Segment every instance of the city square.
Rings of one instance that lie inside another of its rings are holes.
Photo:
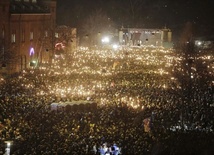
[[[0,155],[214,155],[214,53],[214,41],[212,16],[214,1],[184,0],[177,1],[165,0],[110,0],[106,1],[101,0],[0,0]]]
[[[182,58],[177,55],[173,49],[168,49],[153,47],[139,47],[112,49],[90,49],[81,47],[77,52],[71,55],[57,55],[53,60],[51,67],[35,67],[8,78],[1,77],[1,123],[2,151],[4,151],[4,141],[9,140],[14,142],[10,149],[16,154],[93,154],[93,146],[96,146],[97,150],[105,143],[109,147],[115,143],[121,148],[121,154],[139,154],[140,152],[149,153],[155,151],[178,154],[183,153],[178,147],[184,147],[183,151],[189,151],[182,145],[182,140],[185,140],[185,134],[189,138],[194,139],[196,135],[200,137],[193,145],[199,149],[196,151],[204,151],[210,148],[207,144],[212,143],[213,129],[213,76],[213,62],[209,61],[213,59],[212,55],[204,55],[198,58],[208,65],[208,73],[212,77],[210,82],[206,89],[193,85],[192,96],[185,100],[181,93],[187,88],[181,88],[178,80],[172,70],[181,63]],[[73,102],[74,101],[80,101],[80,104],[60,107],[60,103]],[[59,103],[56,109],[51,109],[51,103]],[[196,71],[192,80],[201,78]],[[87,106],[84,101],[95,103],[93,106]],[[209,135],[209,141],[205,143],[203,137]],[[179,144],[174,147],[172,141]],[[169,150],[171,144],[174,148]]]

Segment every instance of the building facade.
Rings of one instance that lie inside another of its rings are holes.
[[[54,30],[56,23],[56,0],[0,0],[0,60],[2,67],[6,68],[6,70],[13,72],[32,67],[40,63],[49,63],[53,54],[54,42]]]
[[[135,46],[156,46],[161,47],[159,46],[168,47],[166,46],[171,47],[172,43],[172,34],[171,30],[166,28],[162,29],[150,29],[132,28],[122,28],[119,32],[119,43],[124,45]]]

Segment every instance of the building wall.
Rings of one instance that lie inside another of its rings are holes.
[[[17,55],[26,55],[27,61],[28,63],[31,59],[35,59],[42,53],[40,52],[44,52],[44,47],[47,42],[45,42],[45,35],[45,31],[48,31],[49,35],[48,37],[52,37],[49,25],[50,25],[51,16],[48,14],[36,15],[32,14],[15,14],[11,16],[10,21],[11,26],[10,27],[10,34],[13,34],[15,31],[16,37],[16,42],[11,44],[13,45],[12,51],[15,51],[16,56]],[[35,53],[33,57],[34,58],[30,57],[30,51],[33,47]],[[49,38],[49,42],[51,42],[51,38]]]
[[[9,12],[8,14],[9,10],[9,6],[10,2],[9,0],[0,0],[0,33],[1,31],[0,36],[0,43],[1,47],[0,45],[1,56],[2,58],[2,52],[8,48],[9,44],[7,41],[8,39],[9,41]]]
[[[16,70],[14,71],[19,71],[23,69],[31,67],[30,62],[34,60],[38,62],[50,62],[51,57],[53,51],[49,50],[48,52],[45,50],[47,46],[49,47],[53,46],[53,32],[55,27],[56,17],[56,1],[46,0],[35,0],[33,4],[31,0],[28,2],[23,3],[23,0],[20,0],[20,2],[16,2],[8,0],[0,0],[0,14],[3,13],[0,17],[0,19],[1,35],[4,31],[4,37],[1,36],[1,40],[0,44],[1,50],[1,63],[6,63],[7,69],[11,71]],[[35,8],[35,10],[31,8],[31,4],[32,6],[38,5],[39,10]],[[30,55],[30,50],[32,53],[32,48],[35,53]],[[26,7],[18,7],[22,5]],[[4,55],[4,60],[3,57],[3,53]],[[29,9],[27,10],[27,6]]]

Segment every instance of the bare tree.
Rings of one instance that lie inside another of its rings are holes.
[[[82,28],[83,32],[83,34],[87,36],[88,38],[89,41],[90,39],[89,45],[96,45],[97,35],[101,33],[109,34],[113,32],[114,28],[114,24],[110,18],[100,9],[101,10],[97,10],[90,15],[89,16],[85,21]]]
[[[206,118],[206,113],[203,112],[197,113],[197,109],[206,109],[206,106],[211,103],[210,97],[212,93],[210,90],[212,84],[212,80],[213,76],[209,71],[209,67],[210,63],[208,60],[203,60],[202,55],[203,57],[203,52],[200,53],[198,48],[195,45],[193,39],[193,31],[192,24],[188,22],[184,27],[183,31],[181,34],[180,43],[176,51],[180,59],[176,62],[174,66],[173,73],[179,87],[176,93],[181,97],[182,101],[180,104],[182,117],[182,121],[183,125],[188,122],[190,126],[197,121],[199,121],[194,118],[201,117],[202,113]]]
[[[183,44],[184,42],[184,44],[188,42],[192,41],[193,37],[193,27],[191,22],[187,22],[184,27],[182,33],[181,32],[180,43]]]
[[[140,13],[142,10],[142,8],[145,2],[146,1],[138,0],[129,0],[129,7],[130,5],[129,11],[131,15],[132,21],[136,22],[136,19],[139,19],[139,16],[142,14]]]

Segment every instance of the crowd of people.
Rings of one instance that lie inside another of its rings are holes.
[[[179,66],[179,60],[173,52],[165,49],[149,48],[126,50],[117,51],[111,50],[80,50],[65,57],[55,59],[53,64],[48,68],[32,68],[28,70],[24,70],[19,74],[2,77],[0,83],[0,152],[4,153],[6,146],[5,141],[11,141],[11,154],[18,155],[35,155],[39,154],[44,155],[65,154],[74,155],[102,155],[107,154],[111,155],[160,154],[211,154],[214,146],[214,136],[213,132],[214,128],[214,107],[212,106],[214,97],[213,80],[209,81],[209,76],[213,77],[213,70],[200,74],[200,78],[206,77],[206,81],[199,80],[199,78],[193,78],[191,82],[191,89],[180,84],[175,75],[172,71],[175,66]],[[53,102],[80,101],[88,100],[96,103],[96,107],[91,108],[86,105],[80,105],[70,108],[51,110],[50,106]],[[194,73],[194,75],[199,77],[199,74]],[[203,81],[203,87],[200,86]],[[191,91],[191,95],[187,94]]]

